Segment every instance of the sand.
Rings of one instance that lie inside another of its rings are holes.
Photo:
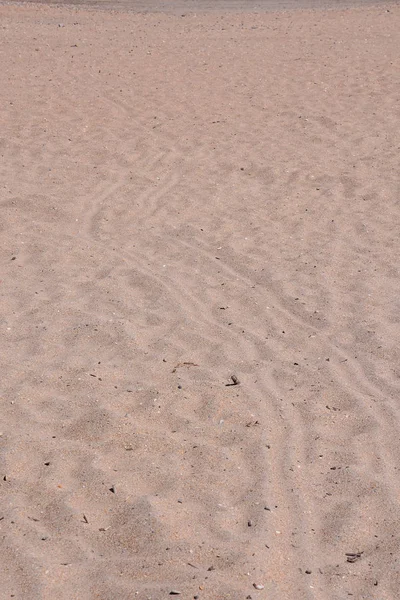
[[[159,600],[171,597],[206,600],[395,600],[400,589],[399,372],[399,90],[400,8],[393,5],[336,10],[241,13],[140,14],[32,5],[0,6],[0,129],[1,457],[0,488],[1,600]]]

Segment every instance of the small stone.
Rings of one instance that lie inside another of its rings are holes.
[[[248,527],[252,527],[253,525],[253,521],[252,520],[248,520]]]
[[[311,574],[313,572],[310,570],[305,570],[306,575],[307,574]]]
[[[256,590],[263,590],[265,586],[261,584],[258,584],[254,583],[253,586]]]
[[[171,590],[170,593],[170,595],[179,595],[182,593],[179,591],[175,590]]]

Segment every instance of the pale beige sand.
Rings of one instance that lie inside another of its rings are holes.
[[[399,592],[399,326],[399,84],[400,10],[396,7],[280,14],[139,15],[29,6],[0,7],[1,331],[1,598],[32,600],[160,600],[179,590],[181,599],[340,600],[395,600]],[[233,373],[241,385],[225,387]]]
[[[140,13],[159,12],[171,14],[180,14],[220,12],[239,12],[244,13],[274,11],[293,11],[299,9],[322,9],[327,10],[349,8],[361,6],[382,6],[387,4],[386,8],[390,8],[389,3],[381,0],[24,0],[27,4],[31,3],[62,6],[67,5],[79,6],[83,5],[90,8],[111,9],[116,12],[120,10]],[[18,0],[1,0],[1,4],[22,3]],[[398,2],[400,0],[392,0],[391,4]]]

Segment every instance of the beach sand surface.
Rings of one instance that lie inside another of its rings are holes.
[[[35,5],[0,6],[0,143],[1,461],[0,482],[1,600],[163,600],[173,595],[186,600],[396,600],[400,588],[399,293],[399,86],[400,9],[394,5],[346,9],[251,13],[243,3],[226,12],[144,13]]]

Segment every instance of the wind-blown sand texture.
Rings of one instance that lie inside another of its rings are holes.
[[[400,9],[393,6],[346,10],[251,14],[139,14],[31,6],[0,6],[1,332],[1,597],[22,600],[162,600],[175,590],[181,599],[220,600],[395,600],[400,592],[399,423],[399,87]],[[227,386],[235,374],[241,384]]]

